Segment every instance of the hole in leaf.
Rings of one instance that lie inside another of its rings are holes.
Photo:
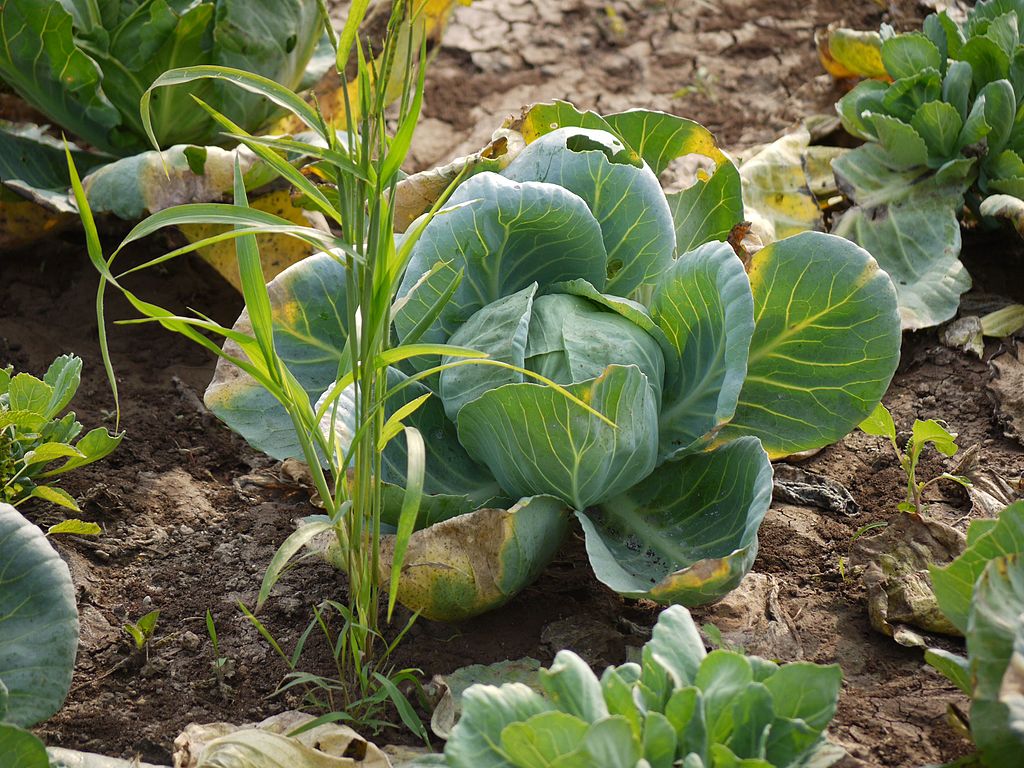
[[[566,137],[566,148],[574,152],[601,151],[611,163],[642,167],[642,161],[635,158],[632,153],[617,141],[611,146],[588,136],[580,134],[576,134]]]
[[[715,172],[717,167],[715,161],[704,155],[697,153],[689,153],[671,161],[658,177],[666,194],[682,191],[689,188],[700,182],[706,182]]]

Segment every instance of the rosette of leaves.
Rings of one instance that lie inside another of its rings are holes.
[[[780,666],[772,661],[725,650],[706,653],[694,622],[686,609],[675,605],[662,612],[638,662],[607,668],[600,678],[573,651],[560,650],[550,668],[539,671],[540,693],[521,683],[471,686],[463,695],[463,713],[445,747],[444,759],[429,763],[461,768],[534,768],[544,766],[603,768],[733,768],[737,766],[760,768],[834,764],[845,751],[826,742],[823,732],[834,715],[842,677],[839,667],[800,662]]]
[[[991,768],[1010,768],[1019,764],[1021,750],[1024,746],[1024,503],[1018,502],[1005,508],[997,519],[980,519],[970,522],[965,551],[948,566],[930,568],[934,590],[939,606],[949,620],[965,637],[967,656],[963,657],[940,649],[929,649],[925,659],[971,698],[969,725],[982,764]]]
[[[125,157],[151,148],[140,118],[139,103],[144,93],[160,74],[175,67],[217,65],[247,70],[294,90],[302,86],[307,67],[325,30],[317,0],[123,0],[114,3],[95,0],[9,0],[0,7],[0,77],[26,101],[58,125],[106,154]],[[166,89],[153,103],[153,128],[160,145],[220,143],[220,127],[207,113],[194,108],[193,97],[201,98],[250,132],[263,128],[284,112],[255,94],[213,80]]]
[[[892,277],[898,291],[904,329],[934,326],[952,317],[972,280],[959,260],[961,241],[959,222],[966,202],[976,215],[1001,214],[1024,221],[1024,118],[1018,107],[1024,98],[1024,0],[985,0],[971,9],[962,27],[943,12],[926,17],[921,31],[896,35],[887,25],[875,39],[886,75],[863,81],[838,102],[837,108],[845,130],[868,143],[834,160],[833,166],[839,186],[855,205],[838,220],[833,231],[863,245]],[[860,75],[878,76],[875,66],[863,67],[865,56],[844,58],[844,48],[831,51]]]
[[[560,103],[535,106],[514,124],[526,145],[499,173],[483,169],[461,182],[440,212],[418,232],[392,314],[392,332],[404,345],[444,343],[485,353],[485,360],[415,358],[390,368],[387,419],[417,427],[427,443],[422,502],[401,575],[398,599],[432,619],[459,619],[502,604],[540,573],[565,537],[570,513],[581,523],[597,578],[626,596],[693,605],[720,598],[749,571],[757,551],[757,530],[771,500],[771,458],[820,447],[840,439],[874,409],[894,373],[901,341],[893,284],[863,249],[841,238],[809,232],[772,243],[746,265],[724,241],[742,216],[738,174],[700,125],[670,115],[638,110],[603,117]],[[317,407],[325,431],[342,451],[360,426],[352,422],[352,392],[334,386],[350,334],[343,266],[326,253],[286,269],[269,287],[277,350]],[[205,398],[212,411],[257,448],[279,459],[299,456],[291,421],[268,393],[230,363],[222,362]],[[684,191],[666,197],[656,177],[673,159],[696,152],[716,165]],[[393,439],[383,451],[380,470],[394,498],[385,500],[393,523],[399,517],[408,460],[402,441]]]
[[[38,498],[78,512],[78,506],[73,497],[55,484],[59,476],[104,458],[119,445],[123,435],[112,435],[103,427],[94,428],[79,439],[83,427],[73,412],[63,413],[79,388],[82,360],[74,355],[62,355],[52,362],[42,380],[24,372],[15,375],[11,366],[0,370],[0,502],[16,506],[29,499]]]

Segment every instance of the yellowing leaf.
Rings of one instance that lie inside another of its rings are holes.
[[[100,526],[93,522],[88,522],[77,519],[68,519],[49,527],[47,531],[47,535],[79,535],[92,536],[101,534],[102,530]]]
[[[835,79],[842,79],[856,77],[863,77],[886,80],[890,79],[882,62],[881,49],[882,43],[880,35],[876,32],[860,31],[839,27],[833,24],[826,29],[815,34],[815,40],[822,65]]]
[[[264,273],[269,281],[289,266],[312,254],[313,248],[307,243],[288,236],[274,235],[256,235]],[[201,257],[237,289],[241,292],[241,287],[236,258],[234,240],[228,240],[200,249]],[[309,226],[308,213],[292,204],[289,192],[285,190],[278,190],[250,201],[249,206],[255,209],[276,214],[301,226]],[[226,226],[207,224],[191,224],[178,227],[191,243],[227,230]]]

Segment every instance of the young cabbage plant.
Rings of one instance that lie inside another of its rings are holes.
[[[983,765],[993,768],[1010,768],[1019,764],[1024,741],[1024,503],[1018,502],[1005,508],[996,519],[973,520],[968,530],[966,551],[949,565],[930,568],[937,602],[948,619],[966,638],[967,658],[939,649],[929,649],[925,660],[960,688],[971,700],[969,727]]]
[[[860,424],[859,428],[867,434],[888,438],[907,479],[907,489],[905,499],[897,506],[901,511],[921,515],[925,510],[923,495],[926,488],[943,480],[955,482],[966,487],[972,483],[966,476],[943,473],[925,481],[917,480],[917,468],[921,453],[926,446],[930,444],[945,457],[953,457],[959,449],[956,442],[957,435],[935,420],[915,420],[911,433],[901,449],[892,414],[880,403],[869,417]]]
[[[293,90],[313,84],[328,67],[321,60],[309,79],[306,72],[324,32],[318,0],[206,0],[168,3],[143,0],[64,2],[58,0],[9,0],[0,7],[0,77],[26,101],[62,128],[103,152],[124,157],[150,148],[139,112],[139,101],[156,78],[169,69],[212,65],[246,70]],[[153,130],[161,146],[221,143],[221,127],[208,114],[194,107],[193,97],[201,98],[250,132],[260,131],[285,111],[257,95],[216,80],[188,82],[162,92],[152,107]]]
[[[501,133],[505,155],[462,163],[460,183],[437,215],[411,224],[400,248],[409,254],[387,330],[406,349],[423,348],[424,354],[388,363],[384,419],[414,427],[423,438],[422,475],[409,476],[410,455],[401,439],[381,445],[382,521],[402,529],[404,488],[422,491],[398,586],[398,600],[429,618],[457,620],[503,604],[539,574],[562,542],[572,513],[582,525],[592,566],[599,579],[626,596],[693,605],[720,598],[750,570],[757,550],[757,530],[771,500],[771,458],[822,447],[841,438],[873,411],[890,382],[899,356],[900,334],[894,287],[867,252],[842,238],[809,232],[771,244],[746,265],[724,241],[742,216],[738,174],[702,126],[670,115],[640,109],[603,117],[556,102],[533,106]],[[348,320],[354,308],[344,290],[349,270],[327,253],[294,265],[269,284],[269,305],[278,351],[315,407],[324,437],[342,461],[363,428],[352,391],[335,373],[361,335]],[[304,455],[284,412],[262,385],[224,358],[205,397],[210,409],[257,448],[279,459]],[[656,177],[677,157],[702,154],[717,166],[685,191],[666,197]],[[432,352],[436,344],[487,354],[483,361]],[[243,314],[235,331],[250,327]]]
[[[608,667],[600,678],[573,651],[560,650],[550,668],[539,671],[540,693],[521,683],[471,686],[464,694],[462,715],[445,747],[444,758],[422,763],[460,768],[532,768],[543,765],[589,768],[704,768],[785,768],[808,765],[829,766],[841,759],[846,751],[828,742],[823,733],[835,713],[842,677],[839,667],[797,662],[781,666],[771,661],[723,649],[707,653],[687,609],[674,605],[661,613],[650,640],[642,649],[640,662]]]
[[[867,143],[832,162],[839,187],[856,204],[837,221],[833,232],[855,240],[873,254],[897,285],[904,328],[915,329],[939,324],[955,315],[961,294],[971,286],[971,279],[959,259],[961,239],[959,222],[966,202],[976,216],[1008,216],[1024,233],[1024,115],[1017,109],[1024,97],[1024,0],[984,0],[969,10],[965,24],[959,25],[944,12],[927,16],[920,32],[897,34],[886,25],[871,44],[839,29],[828,55],[856,74],[877,78],[863,81],[836,104],[844,128]]]
[[[48,501],[74,511],[80,511],[73,497],[56,485],[58,476],[104,458],[118,446],[123,435],[112,435],[102,426],[91,430],[75,443],[82,429],[73,412],[62,413],[69,405],[79,387],[82,364],[81,359],[73,355],[61,355],[51,364],[41,380],[25,372],[14,374],[12,365],[0,370],[0,501],[16,507],[32,498]]]

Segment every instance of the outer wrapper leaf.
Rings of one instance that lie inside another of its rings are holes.
[[[754,298],[755,329],[750,348],[747,373],[733,420],[718,433],[720,443],[741,435],[757,435],[772,458],[821,447],[840,439],[872,412],[886,390],[898,364],[901,338],[893,283],[866,251],[843,239],[830,235],[808,232],[769,245],[755,256],[748,274]]]
[[[561,498],[575,509],[583,509],[630,487],[654,468],[657,449],[657,414],[654,395],[638,367],[609,366],[601,377],[566,388],[615,424],[614,428],[552,388],[529,383],[507,385],[490,391],[461,409],[458,420],[459,439],[470,454],[484,463],[498,480],[500,486],[511,496],[549,494]]]
[[[329,254],[320,253],[302,261],[284,271],[268,285],[274,323],[274,340],[278,354],[294,374],[314,403],[334,381],[347,338],[345,268]],[[210,410],[255,448],[277,459],[304,457],[294,433],[294,427],[283,407],[260,385],[229,362],[219,358],[213,380],[203,398]],[[244,311],[235,324],[235,330],[251,333],[248,314]],[[237,356],[243,353],[229,341],[225,348]]]
[[[874,254],[891,276],[899,292],[900,319],[903,330],[915,330],[935,326],[953,317],[959,305],[960,296],[971,287],[971,278],[958,258],[961,244],[960,228],[953,208],[938,202],[917,203],[909,200],[906,204],[890,206],[881,216],[857,207],[849,210],[834,230],[836,234],[849,238]]]
[[[68,567],[55,552],[40,530],[9,505],[0,504],[0,558],[5,585],[0,591],[0,681],[7,692],[7,710],[4,720],[14,725],[27,727],[47,719],[61,707],[69,690],[78,642],[78,615],[75,603],[75,593]]]
[[[743,203],[740,176],[735,166],[720,149],[713,134],[698,123],[661,112],[637,109],[609,115],[605,119],[625,142],[642,156],[656,174],[660,174],[675,160],[692,154],[704,156],[715,163],[714,171],[709,174],[699,173],[693,184],[685,189],[666,195],[675,228],[677,254],[684,254],[705,243],[727,239],[733,227],[743,219]]]
[[[501,606],[536,579],[554,555],[564,538],[568,527],[568,510],[562,502],[547,495],[522,499],[509,509],[485,508],[445,520],[413,533],[404,557],[397,600],[432,621],[461,621]],[[394,537],[388,536],[381,541],[381,584],[389,581]],[[345,560],[334,537],[330,535],[321,548],[325,557],[338,567],[343,567]]]
[[[712,452],[687,455],[676,461],[667,462],[624,494],[604,502],[597,513],[577,513],[585,532],[588,553],[597,578],[625,596],[692,606],[714,601],[733,589],[752,566],[757,550],[756,532],[770,504],[773,474],[767,456],[755,438],[740,438]]]
[[[743,186],[743,216],[752,223],[752,229],[765,244],[808,230],[820,231],[824,229],[822,213],[817,197],[809,184],[810,134],[804,127],[783,136],[765,147],[744,162],[739,172]]]

